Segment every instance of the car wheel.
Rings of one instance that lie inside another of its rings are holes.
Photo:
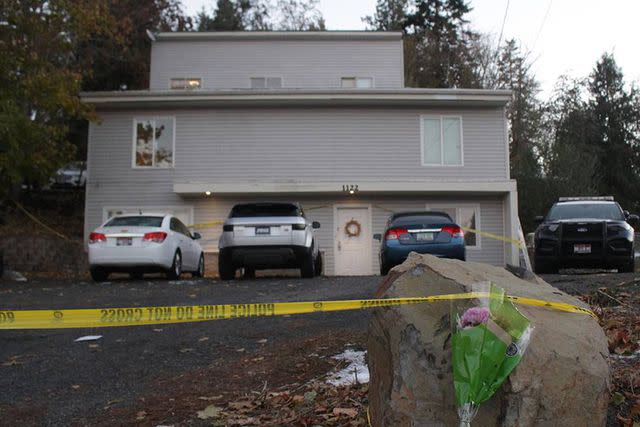
[[[633,258],[625,264],[620,268],[619,267],[618,272],[623,273],[631,273],[635,271],[635,259]]]
[[[204,255],[202,254],[201,253],[200,257],[197,270],[196,271],[192,273],[192,277],[200,277],[198,278],[204,277],[205,271],[205,266]]]
[[[302,278],[314,278],[314,267],[313,249],[311,248],[305,255],[300,268]]]
[[[389,272],[391,268],[390,266],[384,263],[382,263],[380,267],[380,275],[382,276],[386,276]]]
[[[226,251],[220,251],[218,259],[218,269],[219,275],[221,280],[233,280],[235,277],[235,267],[234,269],[231,263],[231,260]]]
[[[182,272],[182,262],[181,255],[180,251],[176,251],[173,261],[172,265],[168,271],[167,272],[167,277],[171,280],[175,280],[179,279]]]
[[[109,275],[109,272],[102,268],[98,267],[95,267],[90,269],[90,274],[93,280],[97,282],[101,282],[106,281]]]
[[[255,269],[251,268],[244,268],[243,278],[248,279],[252,279],[256,277],[255,275],[256,273]]]
[[[323,261],[322,256],[319,252],[318,254],[315,261],[314,267],[314,271],[315,275],[319,276],[322,275],[323,269]]]
[[[549,262],[543,261],[536,259],[534,259],[534,272],[537,274],[557,274],[560,268],[556,266]]]
[[[131,280],[140,280],[143,278],[144,274],[141,272],[132,272],[134,273],[130,273],[129,276]]]

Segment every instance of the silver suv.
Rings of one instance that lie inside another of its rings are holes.
[[[322,273],[322,261],[314,231],[320,227],[319,222],[308,222],[301,206],[295,203],[249,203],[235,205],[225,221],[219,243],[219,273],[222,280],[232,280],[235,276],[236,270],[242,268],[246,277],[254,277],[256,269],[299,268],[303,278],[309,278]]]

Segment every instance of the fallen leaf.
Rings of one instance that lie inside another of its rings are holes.
[[[245,348],[240,348],[235,351],[239,352],[244,352],[245,350]]]
[[[337,416],[344,415],[349,416],[347,417],[353,418],[357,416],[358,412],[358,410],[354,408],[340,408],[338,407],[333,409],[333,414]]]
[[[197,412],[197,417],[200,419],[207,419],[220,417],[219,416],[222,408],[220,408],[214,405],[208,405],[204,410],[200,411]]]
[[[222,398],[224,396],[222,395],[219,395],[215,396],[202,396],[198,397],[199,400],[210,401],[214,400],[218,400]]]
[[[207,337],[202,337],[198,339],[198,342],[202,342],[207,341],[210,339]]]
[[[236,401],[234,402],[229,402],[227,405],[229,409],[236,410],[251,409],[255,406],[252,402],[248,401]]]
[[[311,402],[315,400],[317,396],[317,392],[315,391],[309,391],[304,394],[304,398],[307,402]]]
[[[146,416],[147,415],[146,411],[138,411],[136,415],[136,420],[143,420]]]
[[[268,339],[261,339],[257,341],[257,343],[262,344],[266,343],[267,341],[268,343]]]
[[[71,386],[72,389],[76,390],[80,389],[80,385],[75,384]]]

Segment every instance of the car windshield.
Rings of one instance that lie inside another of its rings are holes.
[[[424,215],[414,215],[402,216],[397,218],[392,221],[391,226],[395,227],[408,226],[418,225],[427,226],[431,224],[435,224],[452,223],[451,218],[444,214],[426,214]]]
[[[599,219],[624,220],[623,213],[616,203],[558,203],[552,207],[547,216],[546,220],[551,221],[570,219]]]
[[[253,204],[237,205],[233,207],[229,217],[233,218],[254,217],[296,217],[301,216],[301,212],[297,205],[282,203],[275,203],[271,204]]]
[[[125,217],[117,217],[110,220],[105,226],[106,227],[132,226],[141,227],[161,227],[163,219],[163,217],[155,216],[127,216]]]

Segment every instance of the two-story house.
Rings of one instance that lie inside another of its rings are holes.
[[[372,236],[383,231],[388,215],[396,211],[436,209],[448,212],[461,225],[499,235],[517,236],[517,199],[515,181],[510,180],[505,106],[510,99],[509,91],[405,88],[403,78],[403,52],[401,32],[219,32],[215,33],[159,33],[152,43],[149,90],[85,93],[82,98],[95,106],[101,121],[90,124],[86,194],[85,235],[114,213],[156,211],[172,212],[189,224],[212,223],[195,228],[202,234],[205,250],[214,257],[222,221],[236,202],[261,200],[301,202],[309,218],[321,222],[318,237],[327,275],[362,275],[378,273],[378,243]],[[499,265],[518,262],[517,247],[482,235],[467,232],[467,259]],[[344,225],[353,220],[361,225],[358,236],[346,232]]]

